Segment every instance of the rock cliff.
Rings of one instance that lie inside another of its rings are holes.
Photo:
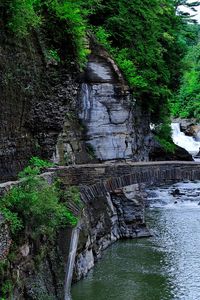
[[[144,222],[144,203],[145,195],[141,185],[133,184],[134,185],[127,186],[121,189],[117,189],[110,194],[108,193],[106,197],[100,196],[94,199],[93,201],[85,203],[85,208],[83,216],[83,224],[81,229],[77,254],[74,270],[74,281],[79,280],[87,274],[89,270],[93,267],[95,262],[101,257],[102,251],[114,242],[120,239],[128,238],[143,237],[151,235]]]
[[[148,160],[149,145],[149,116],[140,106],[133,97],[128,87],[125,83],[122,75],[114,62],[102,48],[94,44],[91,46],[92,50],[84,75],[83,73],[82,83],[79,94],[79,117],[86,129],[86,143],[90,146],[93,151],[95,156],[102,161],[120,159],[130,159],[135,161]]]
[[[30,158],[36,155],[40,157],[52,160],[56,163],[61,165],[89,163],[112,160],[124,160],[143,161],[148,159],[150,145],[149,138],[149,115],[133,97],[131,92],[127,86],[120,71],[114,62],[105,51],[91,39],[91,53],[84,71],[80,74],[73,60],[64,60],[58,61],[50,55],[52,44],[49,37],[43,32],[33,32],[26,38],[20,41],[15,39],[7,33],[4,27],[0,34],[0,104],[2,108],[0,112],[0,183],[16,178],[17,173],[25,166]],[[26,239],[26,233],[19,239],[16,251],[17,257],[9,259],[7,254],[12,253],[12,242],[10,238],[9,226],[0,214],[0,261],[6,260],[9,265],[9,273],[6,278],[1,278],[0,283],[1,287],[7,277],[14,283],[13,299],[49,299],[63,299],[64,288],[65,268],[69,246],[70,234],[66,229],[59,232],[55,240],[51,241],[40,239],[34,242]],[[138,184],[112,192],[105,197],[97,197],[93,203],[85,203],[85,207],[76,263],[74,280],[78,280],[85,275],[108,245],[120,238],[128,238],[148,234],[144,225],[143,214],[144,210],[143,195]],[[2,184],[3,193],[8,185]]]
[[[0,36],[0,104],[2,108],[0,112],[0,120],[1,124],[0,131],[0,180],[5,181],[16,177],[17,173],[26,165],[31,156],[37,155],[43,158],[52,159],[59,164],[86,163],[96,158],[101,160],[120,159],[147,160],[149,143],[148,139],[149,129],[149,119],[148,114],[141,110],[140,106],[133,98],[119,70],[107,53],[96,46],[91,46],[92,50],[85,72],[80,76],[73,62],[59,62],[49,55],[49,45],[46,37],[36,32],[22,41],[15,40],[2,29]]]
[[[10,237],[9,226],[0,213],[0,262],[3,266],[0,270],[0,287],[4,288],[5,282],[9,282],[12,288],[11,293],[13,299],[35,299],[39,300],[54,299],[64,299],[64,290],[66,276],[65,272],[69,255],[70,240],[72,236],[72,228],[68,227],[60,229],[57,233],[55,238],[51,239],[39,238],[35,240],[30,239],[25,232],[21,232],[19,239],[13,243]],[[143,185],[139,184],[133,184],[116,190],[111,193],[107,193],[107,197],[101,196],[97,197],[92,201],[84,201],[84,207],[81,219],[80,234],[73,276],[74,281],[79,280],[87,274],[94,264],[101,256],[103,250],[107,248],[110,244],[122,238],[131,238],[145,236],[149,236],[149,232],[144,223],[144,199],[146,195],[143,190]],[[13,183],[0,184],[0,194],[4,193],[12,187]],[[55,173],[48,173],[48,178],[54,178]],[[6,273],[2,270],[6,267]],[[14,183],[19,185],[19,182]]]
[[[77,80],[78,72],[73,60],[69,61],[58,61],[50,55],[52,47],[52,43],[46,32],[42,33],[34,32],[26,38],[22,40],[18,40],[8,33],[3,26],[0,35],[0,124],[0,180],[1,182],[15,178],[17,173],[25,166],[30,158],[35,155],[48,159],[56,159],[56,145],[61,153],[59,159],[62,164],[67,163],[71,163],[72,158],[64,156],[62,147],[59,135],[63,133],[65,137],[65,147],[68,153],[73,152],[73,162],[83,163],[89,161],[89,157],[84,149],[82,131],[77,118],[76,105],[77,93],[79,85]]]

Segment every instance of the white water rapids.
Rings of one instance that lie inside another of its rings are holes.
[[[172,132],[172,138],[174,143],[179,146],[185,149],[191,154],[194,156],[199,152],[200,146],[200,142],[195,141],[193,137],[187,136],[182,132],[180,130],[180,124],[178,123],[173,123],[171,124]]]

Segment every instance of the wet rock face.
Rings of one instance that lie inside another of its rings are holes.
[[[76,101],[76,98],[78,85],[75,81],[76,74],[72,72],[69,64],[64,66],[48,59],[44,54],[48,49],[48,45],[43,44],[44,38],[34,35],[30,36],[23,42],[17,41],[7,35],[2,28],[0,35],[0,124],[0,182],[6,181],[15,178],[17,173],[25,166],[30,158],[35,155],[48,159],[52,158],[59,134],[62,130],[64,121],[68,112],[73,109],[73,105]]]
[[[86,129],[86,141],[94,151],[96,157],[102,160],[123,159],[144,160],[148,160],[148,141],[147,137],[149,132],[148,122],[148,118],[144,113],[143,117],[140,110],[129,90],[122,81],[111,62],[100,56],[96,56],[92,55],[88,63],[84,78],[85,83],[82,83],[79,96],[79,117]]]
[[[96,260],[101,257],[102,251],[112,243],[121,238],[132,238],[144,236],[149,236],[149,232],[144,223],[144,199],[146,195],[138,184],[134,184],[123,188],[115,190],[112,194],[107,194],[107,198],[102,196],[89,203],[86,204],[86,207],[83,220],[83,226],[80,235],[74,273],[74,282],[84,277],[93,266]]]
[[[152,145],[151,150],[149,154],[149,159],[152,161],[193,161],[193,157],[192,156],[188,151],[181,147],[177,145],[175,150],[172,154],[172,152],[167,152],[160,144],[160,143],[153,138],[152,139]]]

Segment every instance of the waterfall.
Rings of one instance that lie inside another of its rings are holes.
[[[195,141],[193,137],[187,136],[182,132],[180,130],[180,124],[178,123],[173,123],[171,124],[172,132],[172,138],[174,143],[179,146],[187,150],[190,154],[195,155],[199,152],[200,144],[200,142]]]
[[[80,119],[84,120],[88,120],[89,119],[91,106],[90,99],[90,89],[88,84],[87,83],[83,83],[81,86],[80,101],[80,110],[79,115]]]
[[[71,239],[70,244],[69,253],[66,268],[65,276],[64,295],[64,300],[71,300],[71,292],[70,294],[72,280],[74,264],[75,260],[78,242],[79,238],[80,226],[80,220],[77,225],[72,231]]]

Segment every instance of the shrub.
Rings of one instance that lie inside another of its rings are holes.
[[[172,135],[169,120],[165,120],[165,122],[160,124],[155,127],[155,132],[156,139],[165,150],[165,151],[174,153],[175,149],[176,151],[176,146],[173,142],[171,136]]]
[[[56,183],[49,185],[39,174],[41,169],[45,166],[49,165],[48,163],[37,158],[32,158],[31,161],[32,165],[25,168],[20,174],[21,181],[18,186],[13,187],[1,200],[0,205],[0,210],[10,224],[11,232],[14,234],[23,229],[30,237],[34,239],[41,235],[52,236],[58,228],[67,224],[76,225],[77,219],[67,208],[64,202],[60,202],[61,193]]]
[[[19,37],[25,37],[28,33],[30,29],[30,28],[34,28],[38,27],[41,23],[42,19],[38,12],[39,4],[40,1],[36,0],[12,0],[10,6],[10,11],[12,16],[10,22],[9,21],[9,26],[15,34]]]
[[[89,52],[86,45],[86,20],[85,16],[90,12],[86,9],[82,8],[82,3],[71,0],[60,1],[56,0],[48,0],[44,1],[40,0],[12,0],[10,3],[10,7],[9,9],[11,16],[9,23],[9,27],[18,37],[22,38],[26,37],[33,28],[37,28],[42,25],[43,22],[49,22],[48,18],[45,16],[50,15],[54,17],[56,21],[62,21],[66,24],[64,30],[70,36],[74,51],[76,56],[77,62],[82,69],[87,60],[87,56]],[[60,61],[59,56],[55,50],[50,50],[49,55],[57,61]]]

